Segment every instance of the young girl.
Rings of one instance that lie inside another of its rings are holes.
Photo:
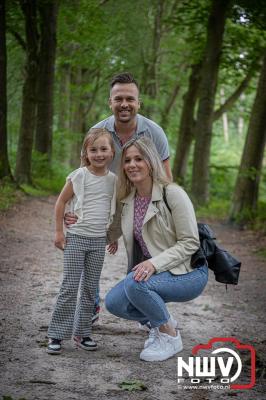
[[[63,279],[48,331],[49,343],[47,349],[48,354],[60,354],[62,350],[61,343],[62,339],[68,339],[73,335],[81,338],[76,345],[86,350],[95,350],[98,346],[91,338],[91,322],[93,313],[95,293],[97,288],[104,260],[106,241],[106,231],[115,212],[115,190],[116,178],[114,174],[108,170],[108,166],[114,156],[114,146],[112,138],[108,131],[102,128],[94,128],[89,131],[84,140],[81,153],[81,167],[73,172],[67,177],[67,181],[58,198],[55,208],[56,227],[55,240],[55,246],[64,251],[64,272]],[[63,230],[63,221],[66,204],[70,201],[71,211],[76,214],[78,218],[77,222],[67,228],[66,239]],[[80,289],[78,301],[77,296]]]

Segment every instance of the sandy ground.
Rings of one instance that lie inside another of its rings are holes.
[[[200,343],[207,343],[212,337],[234,337],[243,343],[254,345],[257,355],[257,382],[252,390],[205,390],[179,389],[177,383],[176,358],[156,363],[146,363],[139,360],[139,355],[146,335],[138,329],[137,324],[119,319],[109,314],[103,306],[99,323],[94,329],[94,336],[100,346],[97,352],[88,352],[75,349],[72,342],[65,342],[63,355],[59,356],[51,356],[45,353],[47,328],[62,276],[62,253],[53,247],[53,207],[55,199],[52,197],[43,199],[28,199],[0,216],[0,250],[1,320],[0,397],[9,396],[14,400],[23,398],[27,400],[121,399],[161,400],[188,399],[221,399],[235,397],[241,399],[265,399],[265,383],[266,349],[265,326],[266,270],[265,259],[259,257],[255,251],[266,246],[266,239],[248,231],[237,231],[217,221],[213,222],[212,226],[221,244],[229,250],[243,262],[239,285],[225,290],[225,286],[216,282],[211,271],[208,286],[202,295],[196,300],[182,304],[170,304],[169,309],[179,323],[184,345],[182,355],[186,360],[194,346]],[[114,256],[107,255],[101,281],[101,298],[103,299],[109,288],[122,278],[126,270],[126,262],[124,248],[121,244],[118,254]],[[144,391],[127,391],[119,387],[120,382],[138,379],[147,387]],[[248,380],[250,371],[248,365],[243,377]]]

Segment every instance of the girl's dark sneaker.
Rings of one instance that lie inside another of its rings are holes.
[[[85,350],[92,351],[97,349],[97,344],[89,337],[84,337],[86,338],[81,338],[81,340],[76,342],[76,345],[81,348]]]
[[[100,306],[95,306],[93,313],[92,320],[92,324],[95,324],[99,319],[100,310]]]
[[[62,350],[61,340],[59,339],[50,338],[49,341],[46,352],[49,354],[53,354],[56,355],[61,354]]]

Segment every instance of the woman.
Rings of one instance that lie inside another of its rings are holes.
[[[122,318],[139,321],[143,325],[148,324],[151,328],[149,338],[144,344],[144,348],[140,354],[140,359],[147,361],[159,361],[166,360],[183,349],[180,333],[177,328],[177,323],[170,315],[165,304],[169,302],[185,302],[195,298],[201,294],[208,280],[208,270],[206,265],[193,269],[190,264],[191,256],[199,247],[199,241],[197,225],[193,207],[191,202],[184,190],[177,185],[169,182],[165,174],[158,154],[152,142],[146,138],[140,138],[126,144],[122,153],[118,195],[121,205],[122,213],[118,210],[117,215],[108,232],[110,253],[115,252],[115,241],[122,231],[128,258],[128,275],[112,289],[108,293],[105,300],[107,310],[113,314]],[[170,211],[164,200],[165,195]]]

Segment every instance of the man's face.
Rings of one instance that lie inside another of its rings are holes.
[[[122,123],[127,123],[135,119],[135,117],[138,111],[140,106],[139,99],[139,95],[137,86],[133,83],[125,84],[116,83],[111,90],[110,94],[109,103],[111,109],[114,115],[116,121]]]

